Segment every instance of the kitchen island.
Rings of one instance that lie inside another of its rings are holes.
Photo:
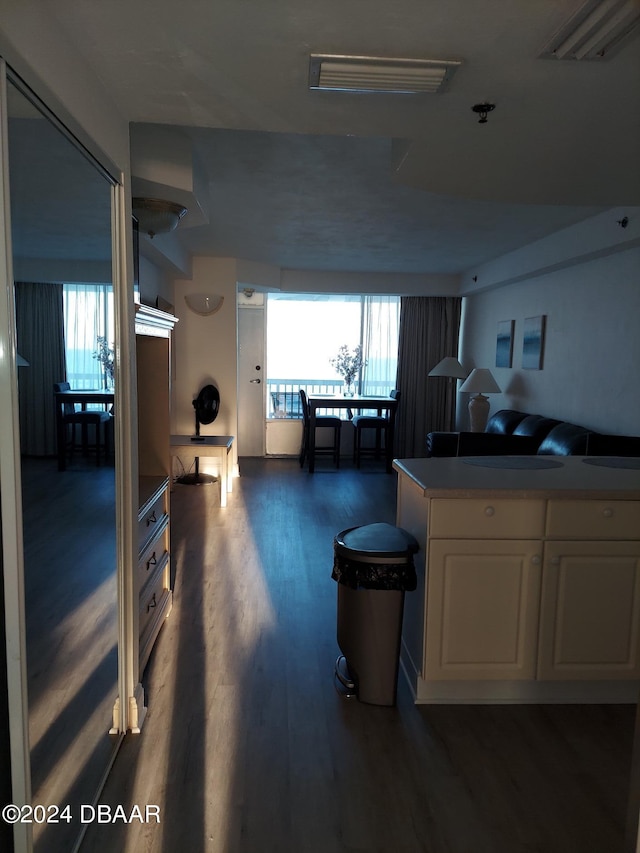
[[[640,685],[640,458],[536,457],[461,457],[395,460],[394,467],[398,473],[397,524],[416,536],[421,548],[415,559],[418,576],[418,590],[406,594],[401,663],[417,702],[637,702]]]

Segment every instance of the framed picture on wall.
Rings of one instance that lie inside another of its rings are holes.
[[[524,319],[523,340],[522,365],[523,369],[541,370],[543,366],[544,340],[545,334],[545,325],[546,315],[538,316]]]
[[[512,367],[513,352],[514,320],[504,320],[498,322],[497,338],[496,345],[496,354],[495,367]]]

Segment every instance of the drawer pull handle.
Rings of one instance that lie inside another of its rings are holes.
[[[155,552],[153,552],[153,553],[147,562],[146,566],[148,571],[151,566],[155,566],[157,564],[157,560]]]
[[[153,593],[152,598],[149,602],[147,606],[147,613],[152,609],[156,607],[157,606],[156,597],[156,593]]]
[[[534,565],[540,565],[541,563],[541,556],[537,554],[532,556],[531,563]]]
[[[603,511],[603,515],[605,518],[609,518],[613,517],[614,513],[614,512],[612,508],[605,508]]]
[[[551,562],[552,565],[556,566],[560,565],[561,559],[560,561],[560,557],[556,555],[557,556],[552,557]]]
[[[495,514],[495,510],[493,506],[487,506],[484,511],[485,516],[490,517],[491,517]]]
[[[157,519],[155,514],[155,510],[153,511],[152,511],[151,515],[147,517],[146,521],[147,527],[151,525],[152,523],[156,523]]]

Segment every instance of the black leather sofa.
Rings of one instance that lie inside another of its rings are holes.
[[[640,437],[599,433],[574,424],[534,414],[529,414],[509,409],[497,411],[489,420],[484,433],[461,432],[432,432],[427,435],[427,456],[527,455],[537,454],[544,455],[617,456],[640,457]]]

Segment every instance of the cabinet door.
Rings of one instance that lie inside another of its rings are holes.
[[[518,540],[493,541],[487,540],[436,540],[429,544],[427,576],[428,586],[424,677],[431,680],[446,679],[484,680],[489,679],[535,679],[541,571],[540,541]]]
[[[640,677],[639,631],[640,615],[640,542],[547,542],[545,549],[541,609],[538,678],[543,680],[594,679],[632,679]]]

